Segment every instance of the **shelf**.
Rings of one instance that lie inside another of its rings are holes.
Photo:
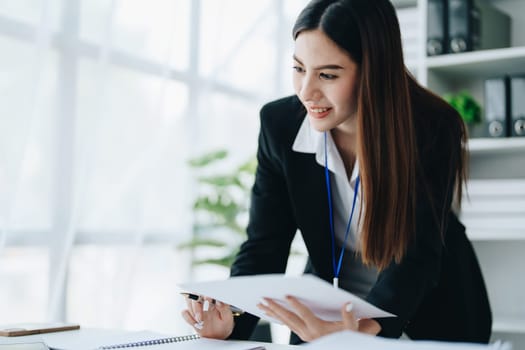
[[[504,153],[521,152],[525,152],[525,137],[512,137],[510,138],[477,138],[469,139],[468,146],[470,153],[476,154],[479,153]]]
[[[507,318],[496,318],[493,322],[493,332],[519,333],[525,334],[525,320],[514,317],[515,318],[511,317]]]
[[[392,0],[392,5],[393,3],[394,7],[399,9],[400,8],[413,7],[417,6],[417,0]]]
[[[516,47],[488,50],[477,51],[437,56],[427,57],[427,67],[429,70],[452,76],[456,78],[483,78],[507,74],[525,73],[525,46],[520,47]]]
[[[469,127],[468,134],[473,138],[469,139],[467,147],[470,153],[467,172],[469,176],[466,190],[463,198],[463,211],[459,213],[460,220],[466,227],[466,234],[471,241],[482,269],[493,312],[493,336],[491,341],[499,340],[512,343],[516,349],[525,349],[525,309],[521,301],[525,285],[523,274],[525,248],[525,137],[486,138],[486,124]],[[422,55],[426,52],[426,33],[428,4],[429,0],[417,0],[423,22],[419,29],[422,38],[417,56],[420,82],[439,95],[466,90],[483,106],[485,102],[484,83],[486,79],[502,77],[506,75],[525,75],[525,25],[525,0],[488,0],[493,6],[510,16],[511,21],[510,36],[512,47],[476,51],[427,57]],[[491,24],[489,19],[488,26],[493,28],[497,23]]]
[[[486,230],[474,229],[471,230],[467,228],[466,230],[469,240],[474,241],[525,241],[525,230],[506,230],[495,233],[493,229]]]

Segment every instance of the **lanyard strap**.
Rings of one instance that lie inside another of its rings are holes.
[[[352,220],[356,203],[360,180],[360,176],[357,176],[354,192],[353,200],[352,205],[350,216],[347,224],[343,243],[339,257],[338,262],[336,267],[335,239],[335,234],[333,220],[333,213],[331,193],[331,187],[330,174],[328,168],[327,138],[327,133],[325,130],[324,134],[325,168],[325,177],[328,196],[329,217],[331,236],[332,260],[333,269],[334,275],[334,287],[338,288],[338,283],[339,275],[341,270],[343,258]]]

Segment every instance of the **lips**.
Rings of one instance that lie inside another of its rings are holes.
[[[325,107],[311,106],[313,107],[308,107],[308,114],[312,117],[316,119],[320,119],[324,118],[329,115],[332,109],[331,107]]]

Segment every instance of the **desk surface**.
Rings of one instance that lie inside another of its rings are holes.
[[[206,339],[201,339],[149,346],[133,346],[132,349],[155,350],[193,350],[197,349],[216,350],[249,350],[261,345],[267,350],[296,350],[300,349],[322,350],[329,349],[334,350],[363,349],[397,350],[508,350],[512,348],[510,344],[497,342],[489,345],[483,344],[460,343],[432,341],[414,341],[383,338],[347,331],[332,334],[314,341],[302,347],[269,343],[234,341],[221,341]],[[86,328],[76,331],[70,331],[20,337],[0,337],[0,344],[43,341],[52,349],[71,350],[93,350],[103,346],[132,343],[148,340],[165,338],[169,336],[153,332],[144,331],[140,332],[131,332],[115,330],[93,329]]]
[[[139,342],[154,339],[160,339],[173,336],[169,335],[146,331],[130,332],[126,331],[116,330],[85,328],[81,328],[80,330],[59,332],[26,336],[12,337],[4,337],[0,336],[0,344],[28,343],[33,342],[44,342],[52,349],[92,350],[102,346]],[[211,344],[210,348],[238,350],[248,349],[258,345],[264,346],[266,350],[290,350],[297,349],[297,346],[270,343],[234,341],[229,341],[224,344]],[[152,346],[151,349],[166,349],[171,348],[176,349],[183,348],[193,348],[190,341],[186,342],[167,344],[163,346]],[[146,346],[141,348],[147,349],[150,347]],[[199,342],[199,348],[203,345]]]

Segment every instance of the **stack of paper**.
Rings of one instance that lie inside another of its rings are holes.
[[[520,238],[524,237],[523,228],[525,225],[525,179],[471,179],[468,183],[468,191],[462,202],[462,209],[460,215],[461,222],[466,226],[469,237],[479,239],[512,238]]]
[[[321,279],[312,275],[305,275],[298,277],[291,277],[280,274],[272,274],[270,275],[262,275],[235,277],[226,280],[179,284],[181,288],[188,292],[207,296],[235,306],[261,318],[274,322],[278,321],[264,314],[256,305],[262,301],[263,297],[271,298],[288,308],[285,298],[288,295],[294,296],[311,309],[318,317],[330,321],[341,320],[341,308],[348,302],[353,302],[356,318],[392,317],[396,316],[372,305],[356,296],[341,289],[334,288],[332,285]]]

